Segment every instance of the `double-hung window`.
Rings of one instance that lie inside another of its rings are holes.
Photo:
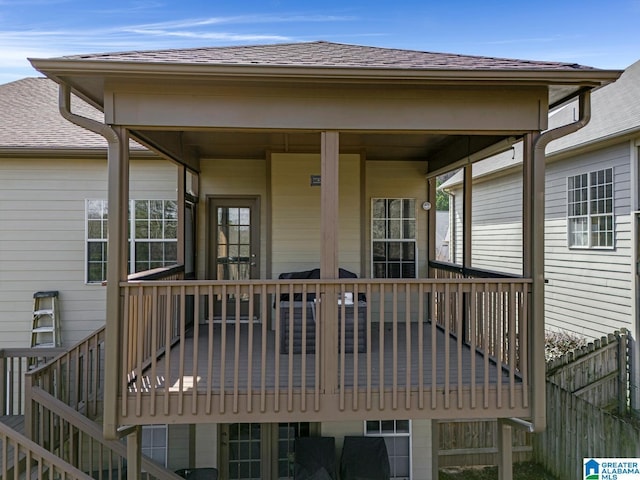
[[[568,223],[568,246],[572,248],[614,248],[614,219],[613,168],[599,170],[568,177],[567,189]]]
[[[133,273],[175,264],[177,260],[177,202],[173,200],[131,200],[129,206],[129,220],[130,224],[129,233],[129,272]],[[108,209],[106,200],[86,200],[86,230],[87,234],[86,253],[86,278],[88,283],[99,283],[106,280],[107,256],[107,244],[108,232],[107,227]]]
[[[373,198],[371,211],[372,263],[373,278],[416,278],[416,200],[411,198]]]

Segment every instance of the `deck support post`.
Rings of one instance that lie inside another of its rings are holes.
[[[439,479],[439,454],[440,446],[439,423],[437,419],[432,419],[431,422],[431,479]]]
[[[135,426],[127,437],[127,480],[136,480],[141,478],[141,448],[142,426]]]
[[[127,130],[122,127],[111,127],[120,140],[117,144],[109,143],[108,156],[108,228],[110,241],[108,243],[108,257],[106,297],[105,364],[105,383],[103,428],[105,439],[117,439],[117,414],[122,355],[120,324],[121,320],[120,281],[127,281],[128,245],[129,160],[129,139]]]
[[[513,459],[512,436],[512,426],[502,419],[498,419],[498,480],[513,480]]]

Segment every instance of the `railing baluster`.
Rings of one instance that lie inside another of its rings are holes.
[[[411,348],[411,329],[412,325],[411,318],[411,285],[406,283],[405,288],[405,361],[406,359],[405,367],[406,371],[405,386],[405,408],[410,411],[411,407],[411,371],[412,367],[411,356],[412,349]]]
[[[234,364],[233,369],[234,373],[233,386],[234,384],[233,393],[233,412],[238,414],[239,385],[240,379],[239,380],[240,368],[240,351],[241,321],[241,294],[239,285],[235,285],[234,289],[235,295],[235,313],[234,346]]]
[[[450,283],[446,283],[444,294],[445,299],[444,304],[444,319],[445,323],[444,328],[445,350],[444,357],[445,366],[444,389],[444,408],[449,410],[450,404],[450,368],[451,370],[450,361],[450,334],[451,330],[450,319],[451,311],[450,313],[451,300]]]
[[[214,389],[214,381],[213,377],[214,371],[214,290],[212,285],[209,285],[207,294],[208,300],[207,325],[208,329],[207,333],[208,339],[207,366],[207,381],[206,404],[205,413],[210,416],[212,409],[212,393]]]
[[[261,317],[262,324],[261,337],[261,366],[260,399],[260,412],[264,413],[266,410],[266,380],[267,358],[267,287],[263,284],[261,292],[261,306],[262,310]],[[277,320],[279,317],[280,312],[279,303],[279,285],[276,289],[275,302],[276,306],[275,313]],[[278,341],[279,327],[278,322],[276,319],[276,351],[278,351],[279,346]]]
[[[254,333],[254,319],[255,303],[254,284],[249,284],[249,291],[248,325],[247,356],[247,412],[251,413],[253,409],[252,410],[253,395],[252,391],[253,383],[253,355]],[[260,301],[264,301],[264,298],[260,296]],[[266,318],[261,320],[266,322]]]
[[[345,407],[345,376],[347,367],[346,362],[346,352],[347,348],[346,339],[346,295],[345,284],[341,284],[339,294],[338,323],[339,329],[338,331],[339,339],[338,343],[339,347],[339,360],[338,367],[340,372],[339,375],[339,407],[340,411],[344,411]],[[335,310],[336,306],[331,306]]]
[[[470,322],[470,342],[471,350],[470,355],[471,375],[470,379],[471,385],[471,392],[470,396],[471,406],[472,410],[476,408],[476,350],[478,345],[477,342],[477,314],[476,310],[477,306],[477,284],[472,282],[471,287],[469,306]]]
[[[221,351],[220,366],[220,389],[219,412],[221,414],[225,413],[226,393],[225,377],[226,367],[226,355],[227,333],[227,304],[228,300],[227,293],[227,284],[222,284],[222,291],[220,296],[221,308],[221,330],[220,347]]]
[[[385,336],[384,334],[385,324],[385,287],[384,283],[380,283],[379,312],[380,317],[379,322],[379,386],[378,384],[379,392],[379,409],[384,411],[385,405],[385,344],[384,340]]]
[[[424,342],[424,334],[425,312],[424,308],[425,294],[424,287],[426,286],[422,283],[418,285],[418,315],[417,319],[418,325],[417,324],[418,334],[418,408],[422,411],[424,408],[424,351],[425,347]]]
[[[165,333],[165,340],[164,347],[165,351],[164,360],[165,363],[163,388],[164,396],[164,414],[166,417],[169,413],[170,405],[169,398],[171,375],[171,348],[172,332],[174,304],[174,294],[172,286],[166,286],[166,307],[164,327]]]
[[[152,292],[152,305],[151,338],[151,352],[156,352],[158,349],[157,341],[158,329],[158,304],[159,300],[158,295],[158,287],[153,285]],[[151,357],[151,373],[149,381],[150,385],[150,415],[155,416],[156,414],[156,393],[157,357],[154,353]]]
[[[431,409],[434,410],[437,408],[437,368],[438,364],[437,357],[437,316],[440,309],[439,294],[437,287],[437,283],[431,283],[431,364]]]
[[[366,354],[366,377],[367,381],[366,392],[366,410],[369,411],[372,407],[372,337],[373,333],[372,328],[372,309],[368,306],[366,316],[366,347],[367,345]],[[366,296],[367,302],[372,301],[372,286],[371,282],[367,282],[366,287]]]
[[[193,323],[193,338],[192,342],[193,348],[192,389],[192,411],[191,409],[192,415],[196,415],[198,411],[199,369],[199,348],[200,328],[200,324],[199,320],[200,316],[200,289],[197,284],[194,289],[193,300],[193,318],[191,319]]]
[[[308,286],[309,285],[305,284],[302,287],[302,329],[301,372],[301,411],[306,413],[306,385],[307,363],[307,337],[309,333],[307,331],[307,322]],[[292,390],[292,385],[290,385],[290,393]],[[292,406],[290,403],[290,411],[292,410]]]

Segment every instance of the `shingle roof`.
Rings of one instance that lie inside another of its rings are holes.
[[[637,61],[626,69],[617,81],[593,92],[591,102],[592,117],[589,123],[583,128],[572,134],[550,143],[547,149],[548,154],[607,137],[623,134],[628,131],[640,129],[640,61]],[[573,121],[576,107],[575,103],[565,107],[560,111],[550,117],[550,128]]]
[[[554,141],[549,144],[546,150],[547,156],[566,150],[579,147],[588,143],[593,143],[632,132],[640,132],[640,60],[627,68],[617,81],[607,85],[593,92],[591,96],[591,118],[588,124],[580,130]],[[489,175],[522,163],[522,143],[516,143],[512,149],[474,164],[473,171],[473,177],[479,177]],[[573,102],[562,107],[550,115],[549,128],[553,128],[570,123],[576,119],[577,113],[577,102]],[[444,186],[448,187],[461,183],[464,178],[461,171],[446,181]]]
[[[593,70],[593,68],[571,63],[535,61],[475,56],[342,44],[323,41],[283,44],[219,47],[122,52],[78,55],[60,57],[65,59],[125,62],[202,64],[219,65],[317,67],[413,69],[478,70]]]
[[[43,78],[27,78],[0,85],[0,149],[38,149],[77,149],[106,148],[106,142],[103,137],[73,124],[62,117],[58,110],[58,93],[57,86],[53,81]],[[72,112],[101,121],[102,116],[100,112],[86,103],[72,96]]]
[[[107,143],[104,137],[76,125],[63,118],[58,109],[58,85],[49,79],[31,77],[0,85],[0,150],[32,150],[37,149],[50,150],[88,150],[97,149],[106,151]],[[96,120],[102,123],[104,119],[103,113],[73,95],[71,95],[71,112]],[[142,146],[132,141],[130,148],[138,151],[145,150]]]

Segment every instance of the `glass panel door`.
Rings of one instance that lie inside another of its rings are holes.
[[[254,278],[259,278],[259,201],[257,197],[214,197],[209,200],[209,229],[211,233],[209,237],[209,277],[220,280],[244,281]],[[245,321],[248,317],[250,295],[242,294],[238,300],[236,295],[232,292],[224,298],[216,298],[214,315],[216,319],[221,320],[223,302],[226,302],[226,321],[235,321],[237,308],[239,299],[240,317]]]
[[[257,423],[237,423],[228,425],[228,461],[227,465],[228,471],[228,478],[231,480],[245,480],[262,479],[261,460],[261,424]]]

